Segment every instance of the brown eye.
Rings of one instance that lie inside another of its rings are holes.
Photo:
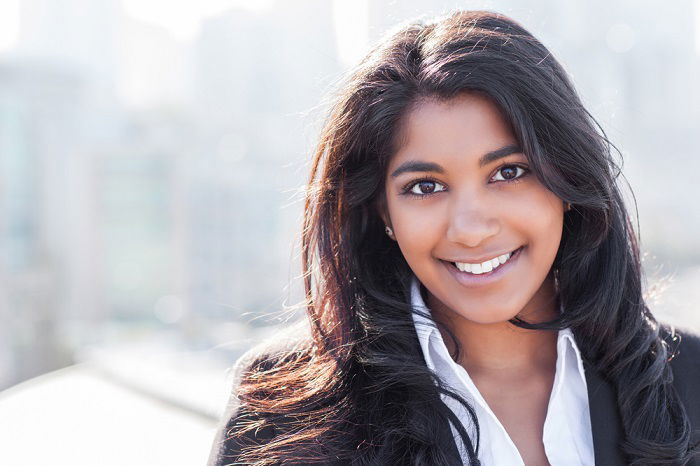
[[[506,167],[500,170],[500,172],[504,179],[511,179],[517,176],[517,169],[514,167]]]
[[[427,180],[421,180],[411,185],[407,191],[411,194],[419,196],[428,195],[445,189],[440,189],[436,188],[443,185],[435,181]]]
[[[418,188],[420,192],[420,194],[426,194],[434,192],[435,188],[435,183],[430,181],[424,181],[422,182],[421,182],[416,185]]]
[[[525,168],[515,165],[507,165],[500,168],[495,174],[493,179],[497,181],[511,181],[521,177],[526,172]]]

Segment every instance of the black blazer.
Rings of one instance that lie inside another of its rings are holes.
[[[226,438],[226,431],[232,428],[241,415],[236,396],[236,389],[243,371],[257,361],[267,360],[271,361],[308,336],[304,334],[302,327],[295,326],[271,340],[261,343],[244,354],[233,367],[233,386],[230,401],[222,418],[212,445],[208,466],[224,466],[237,464],[236,459],[240,447],[235,441]],[[612,466],[624,466],[625,462],[618,447],[622,430],[614,389],[594,368],[584,362],[588,392],[595,460],[597,465]],[[700,337],[696,332],[676,329],[681,338],[676,356],[672,360],[673,384],[677,390],[689,416],[694,431],[700,430]],[[443,426],[445,445],[455,459],[454,464],[462,464],[449,424]],[[255,437],[255,441],[264,441],[273,437],[274,431],[263,429]],[[688,464],[695,466],[700,466],[700,458]],[[697,441],[700,437],[696,434],[693,438]]]

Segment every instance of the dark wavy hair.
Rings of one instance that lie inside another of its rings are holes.
[[[472,464],[478,464],[479,424],[469,404],[426,367],[412,319],[408,284],[412,273],[397,244],[386,236],[379,212],[385,207],[384,184],[389,159],[397,150],[403,117],[423,99],[449,100],[464,92],[479,93],[491,99],[504,113],[539,182],[573,207],[564,217],[563,236],[552,268],[563,313],[554,321],[534,325],[516,317],[511,323],[525,328],[548,329],[571,328],[585,360],[615,387],[624,433],[621,448],[630,464],[682,464],[692,456],[689,419],[671,383],[670,350],[662,329],[645,304],[638,241],[618,185],[620,170],[606,134],[581,102],[567,74],[549,51],[521,25],[501,14],[483,11],[458,11],[434,21],[412,21],[388,33],[351,72],[335,95],[314,155],[306,195],[301,242],[306,299],[303,304],[312,330],[309,341],[270,364],[249,368],[237,392],[243,408],[258,415],[234,434],[275,425],[277,434],[268,441],[246,448],[239,461],[255,465],[305,463],[447,465],[456,461],[439,441],[450,422],[459,433]],[[473,439],[439,395],[454,397],[468,409],[477,428]],[[458,340],[445,328],[459,350]]]

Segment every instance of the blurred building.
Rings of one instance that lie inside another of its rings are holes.
[[[234,9],[206,21],[195,44],[195,96],[197,121],[202,143],[197,157],[191,161],[190,213],[188,254],[191,306],[196,312],[213,318],[254,320],[255,316],[281,312],[284,290],[292,276],[300,273],[297,261],[291,263],[292,234],[299,229],[300,204],[293,204],[293,192],[284,192],[291,187],[301,187],[306,181],[305,162],[310,156],[304,134],[310,121],[304,113],[317,103],[340,70],[335,45],[331,1],[278,1],[270,11],[262,12]]]
[[[17,62],[0,64],[0,322],[0,388],[68,363],[70,359],[61,334],[61,321],[73,313],[84,313],[85,309],[69,307],[80,298],[89,300],[82,287],[83,264],[90,259],[78,245],[90,243],[77,218],[81,216],[72,200],[81,194],[81,152],[79,132],[80,122],[83,117],[81,102],[83,86],[79,78],[56,67]]]
[[[157,326],[176,323],[185,315],[184,252],[184,213],[180,206],[184,200],[182,160],[193,148],[192,124],[178,112],[163,109],[127,114],[122,144],[106,146],[92,156],[93,197],[95,206],[94,218],[99,230],[99,288],[102,292],[100,306],[106,313],[103,324],[108,321]]]
[[[22,3],[19,45],[0,63],[0,283],[0,388],[73,362],[73,352],[85,344],[108,338],[112,324],[160,326],[174,323],[186,313],[183,279],[184,221],[182,213],[184,177],[178,164],[184,152],[193,150],[194,136],[181,108],[156,107],[153,100],[149,110],[128,111],[120,101],[124,77],[135,77],[124,70],[129,57],[123,47],[150,32],[122,15],[119,0],[54,2],[31,0]]]
[[[123,15],[120,0],[22,0],[20,14],[20,33],[15,54],[32,60],[50,63],[81,74],[85,79],[85,84],[91,91],[91,104],[97,106],[115,106],[117,82],[120,75],[120,52],[119,48],[120,34],[123,23]]]

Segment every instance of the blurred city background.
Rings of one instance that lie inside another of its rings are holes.
[[[309,158],[325,109],[324,96],[333,90],[344,72],[389,28],[406,19],[460,8],[500,10],[521,22],[549,47],[570,73],[586,105],[624,155],[624,172],[637,199],[650,302],[660,318],[700,329],[700,184],[697,180],[700,124],[700,1],[569,0],[491,1],[268,0],[0,0],[0,391],[0,465],[192,465],[205,463],[217,423],[228,397],[229,367],[246,348],[296,317],[290,308],[302,298],[297,239]]]

